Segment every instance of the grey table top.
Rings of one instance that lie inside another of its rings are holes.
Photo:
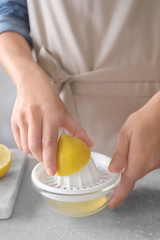
[[[44,239],[53,240],[59,240],[63,239],[67,240],[74,239],[78,240],[83,239],[91,240],[92,239],[100,240],[107,239],[142,239],[140,240],[151,239],[155,240],[160,239],[160,169],[150,173],[137,183],[135,188],[126,200],[116,210],[112,211],[107,207],[100,212],[91,216],[83,218],[69,218],[53,212],[46,204],[35,190],[33,189],[30,178],[31,171],[36,162],[35,160],[29,159],[24,177],[12,217],[9,220],[0,220],[0,240],[9,240],[14,239],[19,240],[23,238],[23,240],[39,240]]]
[[[20,191],[15,206],[12,217],[7,220],[0,220],[0,239],[3,240],[39,240],[43,239],[52,240],[71,240],[73,239],[80,240],[84,239],[89,240],[93,239],[98,240],[108,239],[111,240],[117,239],[132,240],[147,240],[149,239],[156,240],[160,239],[160,169],[151,172],[138,182],[132,192],[124,202],[116,210],[112,211],[107,208],[96,214],[85,218],[68,218],[55,213],[48,207],[39,195],[33,188],[31,183],[30,176],[32,169],[37,162],[33,159],[29,159],[27,165]],[[10,147],[15,147],[15,142],[14,142],[10,127],[10,117],[15,96],[15,88],[8,78],[4,73],[0,73],[0,92],[1,96],[0,105],[1,112],[0,117],[0,142],[6,144]],[[7,108],[3,106],[6,104]]]

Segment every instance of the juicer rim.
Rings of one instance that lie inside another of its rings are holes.
[[[107,185],[108,183],[101,184],[98,186],[88,190],[88,189],[73,190],[65,189],[61,189],[57,191],[56,188],[52,188],[46,185],[38,179],[37,174],[37,168],[40,167],[40,163],[36,165],[32,171],[31,180],[32,178],[32,183],[38,190],[42,192],[47,193],[50,195],[59,196],[64,196],[62,197],[69,196],[75,196],[73,197],[80,196],[88,196],[104,192],[112,191],[111,190],[116,188],[116,187],[119,183],[121,179],[121,173],[110,173],[114,176],[113,177],[110,181],[111,185]],[[111,158],[105,155],[100,153],[92,152],[92,158],[94,159],[95,156],[103,158],[101,160],[104,158],[106,160],[107,158],[106,165],[108,166],[111,159]]]
[[[119,175],[115,183],[114,183],[110,186],[103,189],[97,191],[93,191],[88,193],[77,193],[75,192],[74,194],[72,193],[73,194],[69,193],[60,193],[52,192],[42,188],[39,186],[37,186],[33,180],[32,178],[32,183],[36,190],[39,192],[38,190],[54,195],[61,196],[70,196],[74,197],[90,195],[97,193],[106,193],[116,188],[120,182],[121,178],[121,173],[119,173]]]

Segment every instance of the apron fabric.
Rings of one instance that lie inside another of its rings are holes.
[[[86,130],[88,134],[94,142],[93,150],[99,152],[112,156],[115,148],[119,131],[129,115],[143,106],[160,88],[160,30],[159,26],[160,18],[160,1],[156,0],[152,1],[148,0],[85,0],[53,0],[27,0],[31,33],[38,63],[51,78],[54,86],[59,93],[67,108],[74,117]]]

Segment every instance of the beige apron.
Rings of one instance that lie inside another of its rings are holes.
[[[112,156],[114,151],[118,134],[121,127],[129,115],[144,105],[150,97],[160,90],[160,29],[159,25],[160,21],[160,0],[151,1],[147,0],[55,0],[28,0],[28,7],[31,31],[31,35],[38,61],[41,66],[52,79],[62,98],[68,109],[86,130],[88,134],[93,140],[95,144],[93,150]]]

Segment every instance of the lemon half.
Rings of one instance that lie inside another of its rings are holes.
[[[91,154],[90,150],[86,144],[81,140],[77,138],[69,136],[68,135],[63,133],[60,137],[59,141],[58,141],[57,160],[57,171],[56,175],[61,176],[68,176],[79,171],[87,164],[90,159]]]
[[[10,150],[4,145],[0,144],[0,177],[4,176],[8,170],[10,166],[12,157]]]

